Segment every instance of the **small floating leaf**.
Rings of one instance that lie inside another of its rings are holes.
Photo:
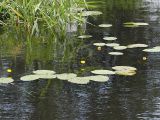
[[[100,15],[103,13],[99,11],[84,11],[80,14],[85,17],[89,16]]]
[[[123,53],[121,52],[110,52],[107,54],[114,55],[123,55]]]
[[[141,48],[148,47],[148,45],[144,44],[131,44],[126,47],[131,48]]]
[[[20,80],[25,81],[31,81],[39,79],[40,78],[36,75],[28,75],[21,77]]]
[[[57,78],[61,80],[66,80],[71,79],[77,77],[77,75],[73,73],[64,73],[62,74],[57,74]]]
[[[106,74],[110,75],[115,74],[115,72],[110,70],[94,70],[90,72],[94,74],[98,74],[103,75],[101,74],[105,75],[104,74],[108,75]]]
[[[117,71],[129,71],[127,70],[131,71],[135,71],[138,70],[134,67],[130,66],[115,66],[111,68]]]
[[[114,49],[117,50],[123,50],[128,48],[125,46],[115,46]]]
[[[105,82],[109,80],[109,77],[107,76],[97,75],[95,76],[88,76],[89,79],[93,81],[101,82]]]
[[[12,83],[14,80],[11,78],[7,78],[3,77],[1,78],[0,79],[0,83],[7,84],[8,83]]]
[[[44,75],[49,74],[55,74],[57,72],[50,70],[37,70],[32,72],[35,74],[40,74]]]
[[[115,71],[116,74],[126,76],[132,76],[136,74],[136,72],[134,71],[127,70],[123,70],[121,71]]]
[[[104,46],[107,44],[103,43],[93,43],[93,45],[97,46],[101,46],[99,47]]]
[[[104,40],[113,41],[117,39],[118,38],[114,37],[105,37],[103,38]]]
[[[106,46],[111,47],[119,46],[119,44],[117,43],[107,43]]]
[[[78,36],[78,38],[83,39],[87,38],[91,38],[93,36],[89,35],[80,35],[82,36]]]
[[[112,27],[112,24],[99,24],[101,25],[97,25],[100,27]]]
[[[69,82],[79,84],[85,84],[89,83],[90,79],[87,77],[75,77],[73,78],[68,80]]]

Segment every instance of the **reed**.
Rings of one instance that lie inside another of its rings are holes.
[[[6,25],[9,26],[23,26],[27,32],[31,33],[32,35],[36,33],[36,34],[40,32],[40,28],[43,27],[52,31],[53,32],[65,31],[66,29],[67,24],[69,24],[75,21],[83,21],[83,20],[80,15],[81,14],[77,14],[78,10],[77,8],[84,8],[86,7],[86,3],[85,0],[4,0],[4,1],[0,3],[0,11],[2,14],[2,9],[6,11],[4,12],[7,13],[9,17],[4,21],[1,21],[0,24]]]

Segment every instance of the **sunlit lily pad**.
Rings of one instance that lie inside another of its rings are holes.
[[[109,80],[109,77],[107,76],[97,75],[95,76],[88,76],[89,79],[93,81],[101,82],[105,82]]]
[[[134,25],[124,25],[124,27],[129,28],[135,28],[140,26],[136,25],[132,24]]]
[[[110,52],[107,54],[112,55],[117,55],[115,56],[123,55],[123,53],[121,52]]]
[[[107,45],[104,43],[93,43],[93,45],[97,46],[101,46],[100,47]]]
[[[156,47],[158,48],[151,48],[145,49],[142,51],[147,52],[160,52],[160,48]]]
[[[32,72],[35,74],[45,75],[50,74],[55,74],[57,72],[50,70],[37,70]]]
[[[3,77],[1,78],[0,79],[0,85],[2,83],[3,84],[12,83],[14,80],[11,78],[7,78]]]
[[[57,78],[61,80],[67,80],[77,77],[77,75],[73,73],[65,73],[61,74],[57,74]]]
[[[134,71],[138,70],[134,67],[130,66],[115,66],[111,68],[117,71]]]
[[[89,35],[80,35],[82,36],[78,36],[78,38],[83,39],[87,38],[91,38],[93,36]]]
[[[112,24],[100,24],[99,27],[112,27]]]
[[[114,49],[117,50],[123,50],[128,48],[125,46],[115,46]]]
[[[126,25],[131,25],[144,26],[148,26],[149,24],[148,23],[140,22],[127,22],[123,24]]]
[[[118,39],[115,37],[105,37],[102,39],[109,41],[113,41]]]
[[[134,24],[134,25],[143,26],[148,26],[150,24],[141,22],[137,22],[135,23]]]
[[[88,84],[90,80],[88,77],[75,77],[73,78],[68,80],[69,82],[77,84]]]
[[[110,70],[95,70],[91,71],[91,73],[96,74],[103,75],[105,74],[108,75],[106,74],[110,75],[115,74],[115,72]]]
[[[41,75],[36,74],[38,75],[36,76],[42,79],[52,79],[56,78],[56,75],[47,74]]]
[[[39,79],[39,76],[35,75],[28,75],[21,77],[20,80],[25,81],[31,81]]]
[[[106,46],[111,47],[119,46],[119,44],[117,43],[107,43]]]
[[[144,44],[131,44],[126,47],[131,48],[144,48],[149,46],[145,44]]]
[[[84,11],[80,14],[85,17],[89,16],[93,16],[100,15],[103,13],[99,11]]]
[[[132,76],[136,74],[136,71],[127,70],[124,70],[120,71],[115,71],[116,74],[126,76]]]

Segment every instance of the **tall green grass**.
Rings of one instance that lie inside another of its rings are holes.
[[[0,10],[4,9],[8,15],[9,16],[6,21],[1,21],[1,24],[5,25],[18,26],[23,26],[27,32],[32,33],[30,34],[38,33],[41,27],[48,29],[48,28],[53,32],[65,31],[66,30],[66,26],[74,21],[82,21],[81,17],[77,13],[77,8],[81,8],[81,7],[85,8],[86,7],[86,3],[85,0],[4,0],[4,1],[0,3]]]

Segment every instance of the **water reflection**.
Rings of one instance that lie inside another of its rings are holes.
[[[31,119],[36,120],[64,120],[109,120],[134,120],[138,119],[147,120],[160,118],[159,109],[160,100],[159,73],[160,69],[159,54],[144,53],[141,48],[139,49],[128,49],[124,51],[125,56],[110,56],[107,53],[113,50],[108,47],[103,47],[99,51],[95,46],[91,45],[95,42],[103,42],[102,38],[105,36],[115,36],[118,38],[117,43],[125,45],[136,43],[142,43],[147,44],[152,47],[160,44],[159,39],[159,0],[141,0],[137,1],[133,0],[128,1],[122,0],[103,0],[104,4],[103,7],[98,7],[97,10],[103,11],[104,15],[96,17],[88,17],[88,21],[96,25],[103,23],[113,23],[113,28],[98,28],[88,24],[83,26],[86,28],[77,32],[74,32],[78,30],[76,23],[68,28],[72,33],[54,36],[46,34],[46,36],[34,37],[27,36],[23,31],[17,29],[13,30],[10,29],[0,35],[0,76],[12,76],[15,80],[14,84],[5,85],[1,85],[0,90],[0,119],[25,120]],[[39,69],[49,69],[54,70],[59,73],[66,72],[73,72],[83,76],[90,75],[90,71],[96,68],[100,68],[111,69],[111,67],[117,65],[127,65],[134,66],[139,70],[136,76],[132,77],[110,76],[110,80],[105,83],[90,82],[88,85],[77,85],[66,82],[68,81],[50,80],[44,80],[29,82],[22,82],[18,80],[20,76],[30,73],[34,70]],[[130,21],[138,21],[150,23],[150,26],[135,28],[124,28],[123,23]],[[76,38],[83,33],[87,34],[91,34],[93,38],[82,40]],[[11,69],[13,72],[7,72],[7,69]],[[80,62],[85,60],[85,65]],[[148,59],[143,60],[144,56]]]

